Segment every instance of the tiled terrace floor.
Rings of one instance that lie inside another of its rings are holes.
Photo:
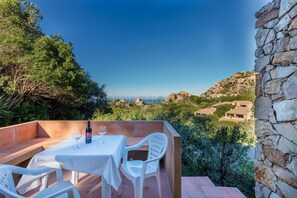
[[[182,177],[182,198],[245,198],[245,197],[237,188],[229,187],[216,187],[208,177]]]
[[[76,187],[79,191],[82,198],[101,198],[101,179],[99,176],[89,175],[81,173],[80,172],[79,181],[77,185],[76,183]],[[112,190],[112,198],[133,198],[134,196],[134,192],[133,185],[129,180],[124,177],[122,182],[122,195],[120,196],[117,191]],[[144,194],[143,198],[157,198],[158,196],[158,192],[156,179],[153,176],[152,178],[148,178],[147,183],[147,187],[144,188]],[[172,196],[166,175],[166,174],[163,169],[161,172],[161,177],[162,197],[165,198],[171,198]],[[71,176],[71,172],[69,171],[63,171],[64,177],[65,180],[70,180]],[[54,175],[50,175],[50,183],[54,183]],[[29,196],[36,192],[30,192],[26,194],[25,195],[25,196]]]
[[[182,198],[246,198],[237,188],[229,187],[216,187],[208,177],[182,177]],[[97,176],[80,173],[80,177],[79,182],[76,186],[79,191],[82,198],[101,198],[101,179]],[[122,185],[122,195],[120,196],[117,191],[112,190],[112,198],[134,198],[133,186],[131,182],[124,177]],[[147,187],[144,188],[144,198],[158,198],[158,192],[156,180],[155,178],[149,178],[147,181]],[[166,174],[163,169],[161,172],[162,198],[171,198],[172,196],[169,187],[168,181],[166,177]],[[64,178],[70,180],[71,172],[69,171],[64,171]],[[50,183],[52,183],[54,177],[52,174],[50,178]],[[25,195],[28,196],[32,195],[35,192],[31,192]]]

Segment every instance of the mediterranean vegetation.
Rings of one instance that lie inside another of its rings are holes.
[[[0,3],[0,103],[0,111],[1,125],[4,126],[10,124],[23,122],[38,119],[81,119],[85,116],[90,117],[95,106],[87,100],[92,95],[99,96],[105,99],[104,85],[99,85],[91,79],[91,77],[77,62],[73,53],[73,47],[71,43],[66,43],[60,35],[46,35],[41,31],[40,24],[42,17],[41,13],[35,5],[26,1],[10,0],[2,0]]]
[[[200,109],[205,108],[219,102],[239,100],[245,100],[254,101],[254,91],[243,91],[235,96],[225,96],[214,98],[191,96],[186,100],[177,102],[173,101],[155,104],[142,104],[128,103],[120,104],[116,101],[107,102],[105,86],[93,81],[91,77],[76,60],[71,43],[66,43],[60,35],[45,35],[39,26],[43,16],[35,5],[26,1],[10,0],[1,0],[0,5],[0,119],[0,125],[4,126],[39,119],[83,119],[91,118],[95,120],[168,120],[182,137],[182,175],[187,176],[207,176],[218,185],[227,186],[237,186],[247,197],[254,197],[254,183],[253,162],[248,156],[248,151],[254,143],[253,121],[238,124],[231,122],[224,122],[217,120],[234,106],[230,105],[221,105],[212,116],[195,116],[194,112]],[[96,100],[90,100],[93,96]]]

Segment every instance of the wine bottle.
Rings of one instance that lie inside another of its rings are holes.
[[[92,141],[92,129],[90,125],[90,120],[88,120],[88,124],[86,130],[86,139],[85,139],[87,144],[91,143]]]

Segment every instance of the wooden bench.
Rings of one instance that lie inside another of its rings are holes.
[[[36,139],[29,140],[19,144],[5,147],[0,149],[0,164],[6,164],[17,165],[31,158],[36,154],[50,147],[51,146],[63,141],[63,139],[51,138],[34,138]]]

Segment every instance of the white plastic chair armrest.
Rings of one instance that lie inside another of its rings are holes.
[[[55,171],[56,171],[56,175],[57,181],[63,180],[63,177],[61,169],[53,168],[46,167],[44,166],[34,169],[29,169],[15,166],[9,165],[2,165],[1,164],[0,169],[4,168],[3,169],[9,170],[13,173],[24,175],[36,176],[37,175],[46,175],[51,173]]]
[[[46,189],[47,190],[42,191],[33,198],[47,198],[56,197],[63,194],[68,192],[73,191],[74,194],[75,192],[74,186],[70,183],[72,182],[66,181],[61,181],[55,184],[51,187]]]
[[[23,175],[39,175],[45,173],[50,173],[54,171],[56,169],[54,169],[47,167],[42,167],[35,169],[30,169],[19,167],[14,166],[10,165],[1,165],[0,168],[1,170],[2,168],[10,171],[13,173],[15,173]]]
[[[137,144],[125,147],[124,154],[124,158],[123,156],[124,162],[127,161],[128,157],[128,152],[133,150],[137,150],[137,149],[141,148],[141,147],[147,140],[147,138],[142,139],[140,142],[137,143]]]
[[[24,197],[13,192],[6,190],[2,190],[1,188],[3,187],[0,186],[0,193],[4,194],[6,197],[15,198],[24,198]]]
[[[161,157],[159,157],[157,158],[144,161],[142,169],[142,173],[141,177],[145,177],[144,176],[146,172],[147,164],[148,164],[155,161],[159,161]],[[157,170],[159,167],[159,162],[157,165]]]

